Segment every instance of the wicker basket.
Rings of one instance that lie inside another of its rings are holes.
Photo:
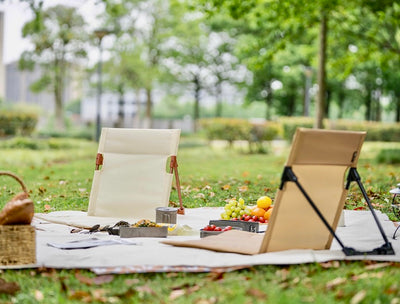
[[[34,227],[30,225],[0,225],[0,265],[4,266],[13,265],[36,264],[36,236]],[[0,175],[5,175],[10,176],[17,180],[26,194],[27,192],[25,185],[21,179],[12,173],[8,172],[0,171]]]
[[[36,253],[35,230],[34,226],[28,225],[0,225],[0,265],[11,265],[34,264],[36,263]]]

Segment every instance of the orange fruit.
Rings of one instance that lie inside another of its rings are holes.
[[[263,196],[259,198],[258,198],[257,202],[257,206],[260,208],[262,208],[266,210],[271,206],[272,202],[271,198],[267,196]]]
[[[271,207],[265,212],[264,217],[265,220],[269,220],[270,217],[273,210],[273,207]]]
[[[260,217],[264,217],[264,215],[266,211],[262,208],[256,206],[255,208],[252,208],[251,213],[251,215]]]

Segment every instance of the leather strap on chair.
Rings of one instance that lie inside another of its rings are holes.
[[[176,187],[177,189],[180,206],[180,207],[177,212],[179,214],[185,214],[185,211],[183,206],[182,199],[180,184],[179,176],[178,171],[178,167],[177,160],[176,156],[171,156],[170,165],[170,173],[174,173],[175,175]]]
[[[101,153],[97,153],[96,160],[96,166],[95,170],[99,170],[100,166],[103,165],[103,155]]]

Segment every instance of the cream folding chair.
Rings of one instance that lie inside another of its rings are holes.
[[[298,128],[294,137],[290,154],[282,175],[281,184],[276,196],[273,212],[264,235],[240,231],[228,231],[216,236],[207,237],[203,239],[184,242],[165,241],[165,243],[181,246],[186,246],[246,254],[254,254],[295,249],[310,249],[321,250],[330,248],[333,238],[335,238],[346,255],[377,254],[394,254],[394,251],[383,230],[362,184],[356,168],[362,146],[366,133],[362,132],[334,131]],[[367,252],[361,252],[344,245],[335,232],[345,201],[350,185],[353,180],[357,183],[370,209],[385,243],[380,247]]]
[[[88,216],[123,218],[141,218],[154,220],[156,207],[168,207],[173,175],[175,176],[180,206],[178,213],[184,214],[184,209],[182,203],[176,157],[178,149],[180,130],[176,129],[137,129],[103,128],[100,139],[88,210]],[[167,172],[167,164],[170,158],[169,172]]]

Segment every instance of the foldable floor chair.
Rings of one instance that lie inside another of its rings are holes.
[[[294,137],[290,154],[282,175],[281,184],[276,196],[273,211],[265,234],[231,230],[216,236],[207,237],[199,240],[181,241],[164,241],[164,243],[181,246],[209,249],[219,251],[247,254],[254,254],[287,250],[292,249],[308,249],[321,250],[330,248],[334,237],[346,255],[377,254],[395,254],[385,234],[374,211],[359,177],[356,167],[366,132],[331,131],[299,128]],[[366,252],[362,252],[344,245],[335,232],[350,185],[353,180],[357,183],[369,207],[384,241],[381,247]]]
[[[176,157],[179,143],[180,130],[176,129],[133,129],[103,128],[100,139],[88,210],[88,216],[123,218],[131,218],[155,220],[156,207],[168,207],[173,175],[175,176],[180,206],[177,213],[184,214],[182,203]],[[169,169],[167,169],[168,158],[170,160]]]

